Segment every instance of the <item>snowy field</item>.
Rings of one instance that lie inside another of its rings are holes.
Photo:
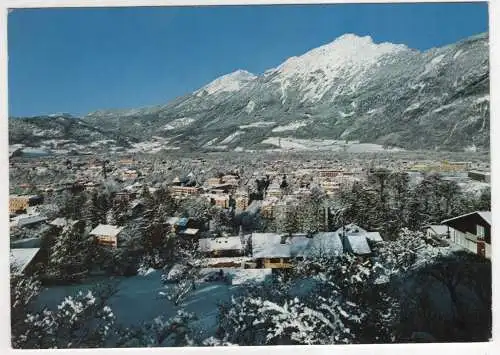
[[[293,131],[297,130],[297,129],[308,125],[308,121],[303,120],[301,121],[296,121],[283,126],[279,126],[272,129],[272,132],[280,132]]]
[[[345,143],[346,141],[313,139],[300,139],[288,137],[284,138],[274,137],[268,137],[260,143],[265,144],[270,144],[285,150],[289,149],[296,150],[315,150],[344,151],[353,153],[378,152],[386,151],[387,152],[397,152],[403,150],[398,148],[386,149],[381,145],[368,143],[351,142]]]
[[[259,121],[245,125],[243,125],[239,126],[240,129],[255,128],[272,126],[276,124],[275,123],[274,121]]]
[[[254,270],[234,269],[224,269],[226,274],[234,285],[222,282],[204,282],[197,285],[195,290],[190,293],[182,303],[176,306],[165,297],[169,288],[174,287],[173,283],[164,285],[161,279],[162,271],[150,269],[145,275],[139,275],[131,277],[120,277],[108,280],[112,283],[117,281],[117,291],[110,299],[108,304],[114,312],[117,322],[125,326],[139,325],[144,322],[149,322],[160,315],[166,319],[175,315],[177,311],[181,309],[195,314],[198,319],[194,324],[204,336],[212,336],[215,330],[218,312],[218,304],[230,302],[231,296],[235,294],[242,284],[251,281],[261,282],[265,279],[264,275]],[[45,306],[52,310],[67,296],[73,296],[81,290],[93,289],[102,281],[96,280],[92,282],[78,285],[49,287],[42,291],[36,302],[40,309]]]

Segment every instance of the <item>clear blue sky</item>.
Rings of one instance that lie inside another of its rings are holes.
[[[488,9],[485,3],[454,3],[448,4],[344,4],[333,5],[204,7],[57,9],[25,9],[12,11],[8,18],[9,80],[9,112],[11,116],[19,116],[67,112],[77,115],[82,115],[98,109],[139,107],[166,103],[176,97],[192,92],[219,76],[242,68],[256,74],[278,65],[290,56],[299,55],[313,48],[332,41],[345,32],[372,36],[375,42],[387,41],[405,44],[412,48],[423,50],[448,44],[488,30]]]

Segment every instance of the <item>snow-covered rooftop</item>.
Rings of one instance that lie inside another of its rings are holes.
[[[90,232],[90,235],[101,236],[116,236],[122,231],[123,227],[121,227],[110,225],[100,224]]]
[[[344,233],[347,235],[352,235],[365,234],[368,232],[355,224],[351,223],[338,229],[336,232],[340,234],[340,233]]]
[[[38,248],[21,248],[17,249],[11,249],[10,254],[10,263],[12,268],[18,273],[22,273],[36,255],[40,249]]]
[[[12,226],[16,226],[20,227],[41,222],[46,221],[47,217],[37,214],[30,215],[28,214],[23,214],[17,216],[13,218],[11,225]]]
[[[304,253],[308,246],[310,239],[302,235],[292,235],[292,237],[286,237],[285,243],[282,243],[282,235],[275,233],[253,233],[251,237],[252,239],[252,254],[255,259],[264,258],[280,258],[299,257],[304,255]]]
[[[367,240],[378,241],[382,241],[381,235],[377,232],[367,232],[363,229],[355,225],[350,225],[335,232],[324,232],[316,233],[311,239],[304,235],[296,234],[291,237],[284,236],[276,233],[252,233],[252,254],[255,259],[264,258],[275,258],[304,257],[319,255],[341,255],[344,251],[344,246],[342,242],[342,232],[346,234],[345,247],[355,254],[360,255],[371,254],[371,249]],[[286,237],[283,244],[282,242],[284,237]]]
[[[447,234],[448,228],[448,226],[444,225],[431,225],[427,226],[428,229],[432,229],[436,234],[441,235]]]
[[[58,227],[63,227],[67,225],[72,225],[76,223],[76,221],[69,219],[67,219],[62,217],[58,217],[49,223],[51,225]]]
[[[473,212],[462,215],[445,220],[440,223],[445,224],[451,221],[453,221],[461,218],[471,216],[469,215],[477,214],[484,220],[489,224],[491,225],[492,221],[491,211],[477,211]]]
[[[169,217],[166,219],[166,223],[172,226],[175,226],[186,227],[189,221],[189,218],[173,217]]]
[[[361,234],[357,235],[347,235],[347,240],[349,244],[351,250],[354,254],[359,255],[370,254],[371,250],[368,244],[367,238],[366,234]]]
[[[199,229],[191,228],[186,228],[186,229],[181,231],[182,234],[189,235],[196,235],[199,231]]]
[[[383,239],[380,234],[379,232],[366,232],[366,238],[371,241],[374,242],[379,242],[383,241]]]
[[[479,211],[478,214],[486,221],[491,225],[492,223],[492,218],[491,211]]]
[[[339,255],[343,253],[343,246],[340,238],[336,232],[321,232],[314,235],[309,245],[306,255],[309,256],[324,254],[331,255]]]
[[[199,250],[203,252],[207,252],[219,250],[219,251],[226,250],[242,250],[243,246],[240,237],[223,237],[219,238],[203,238],[199,240]]]

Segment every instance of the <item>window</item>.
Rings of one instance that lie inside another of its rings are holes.
[[[270,261],[270,263],[280,263],[281,261],[281,259],[279,258],[271,258]]]
[[[485,234],[485,228],[483,226],[479,225],[475,226],[477,227],[476,230],[476,234],[478,238],[484,238]]]

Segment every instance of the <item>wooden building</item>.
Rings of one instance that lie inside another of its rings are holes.
[[[207,256],[212,257],[238,257],[244,255],[245,246],[242,241],[242,238],[238,236],[234,236],[232,237],[208,238],[204,238],[199,240],[199,250]]]
[[[11,195],[9,199],[9,213],[17,213],[25,211],[28,207],[32,206],[37,205],[43,202],[43,198],[41,196],[33,195]]]
[[[96,240],[99,245],[110,246],[114,248],[118,247],[118,237],[124,227],[119,227],[111,225],[100,224],[90,232],[90,235],[95,237]]]
[[[486,258],[491,258],[491,228],[492,216],[490,211],[476,211],[471,213],[448,219],[443,221],[442,224],[448,226],[447,235],[447,239],[457,245],[463,248]]]
[[[311,240],[303,235],[293,235],[290,237],[276,233],[253,233],[251,237],[252,253],[253,259],[256,263],[257,268],[288,269],[292,267],[293,260],[303,258],[303,253],[310,241]]]

